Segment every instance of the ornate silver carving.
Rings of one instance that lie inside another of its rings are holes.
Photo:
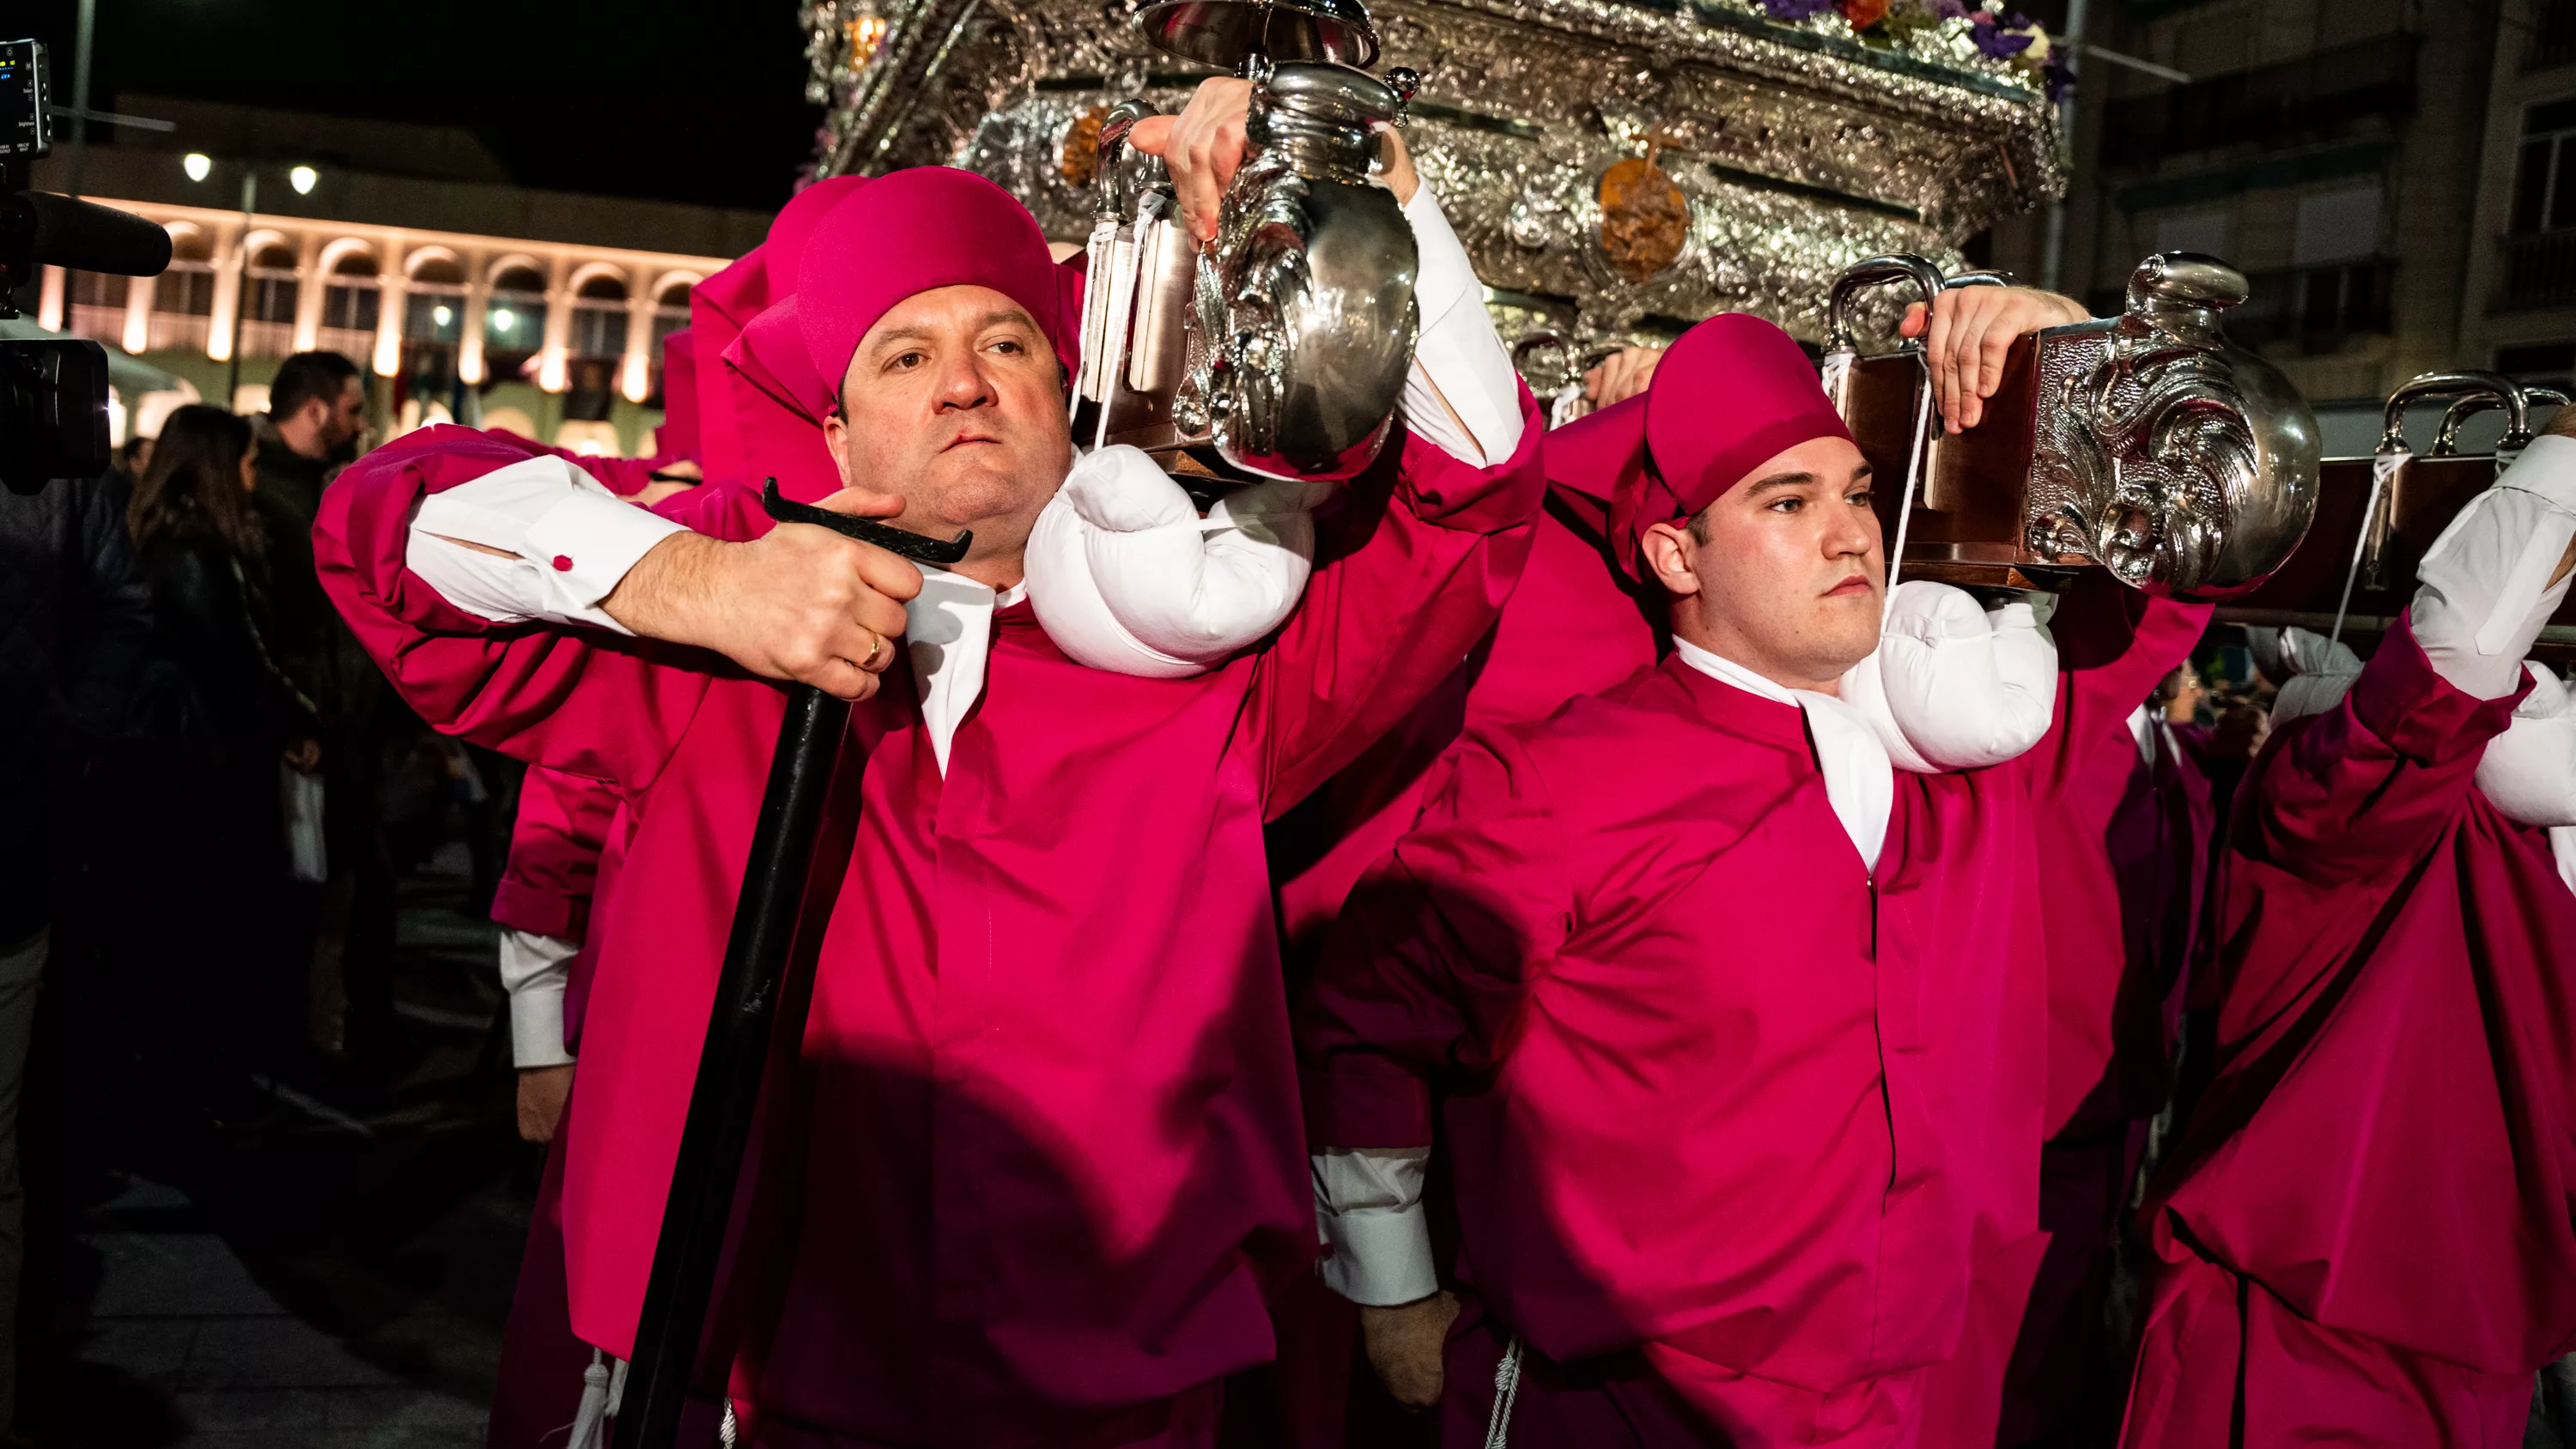
[[[1958,21],[1877,50],[1813,26],[1768,21],[1753,0],[1698,0],[1668,10],[1610,0],[1380,0],[1373,13],[1383,60],[1421,73],[1406,141],[1467,247],[1507,341],[1541,326],[1591,345],[1668,337],[1675,327],[1725,309],[1748,309],[1820,341],[1826,288],[1848,264],[1871,255],[1913,251],[1956,266],[1956,244],[2001,216],[2046,202],[2063,188],[2053,110],[2023,74],[1982,61]],[[958,163],[992,176],[1028,203],[1052,236],[1074,241],[1089,230],[1088,198],[1059,173],[1060,139],[1075,116],[1135,94],[1177,110],[1199,77],[1149,49],[1126,0],[817,0],[846,8],[883,3],[891,28],[866,68],[833,84],[821,170],[870,172],[929,162]],[[1642,283],[1618,277],[1600,253],[1598,180],[1613,163],[1641,155],[1651,141],[1690,209],[1690,237],[1679,259]]]
[[[2247,295],[2243,275],[2213,259],[2175,252],[2151,257],[2132,276],[2127,309],[2119,319],[2052,329],[2041,334],[2036,443],[2028,508],[2030,552],[2057,562],[2099,562],[2129,585],[2160,595],[2213,600],[2249,591],[2284,562],[2303,536],[2316,508],[2319,443],[2313,415],[2278,370],[2225,339],[2216,314]]]
[[[1329,479],[1350,478],[1375,459],[1401,396],[1418,329],[1417,253],[1411,228],[1389,192],[1368,182],[1372,123],[1393,120],[1400,103],[1393,90],[1364,73],[1337,65],[1280,65],[1257,84],[1247,126],[1248,156],[1221,205],[1218,237],[1200,258],[1196,321],[1203,344],[1175,412],[1184,418],[1206,417],[1220,451],[1237,466],[1269,474]]]

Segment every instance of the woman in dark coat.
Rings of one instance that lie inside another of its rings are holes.
[[[292,1029],[300,980],[277,929],[287,871],[281,803],[282,768],[309,773],[319,764],[313,707],[281,671],[269,642],[263,532],[252,506],[252,432],[248,422],[218,408],[189,405],[168,418],[127,511],[139,563],[152,591],[153,648],[139,731],[136,875],[148,906],[138,913],[135,967],[147,993],[136,1038],[167,1101],[203,1103],[220,1116],[243,1097],[247,1071]]]

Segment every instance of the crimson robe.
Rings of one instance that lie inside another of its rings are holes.
[[[1504,467],[1479,471],[1406,436],[1319,526],[1318,568],[1293,619],[1260,648],[1190,680],[1141,679],[1078,668],[1056,651],[1024,604],[998,611],[986,686],[940,772],[902,670],[855,712],[825,830],[831,910],[821,926],[801,1054],[773,1073],[760,1196],[785,1211],[758,1219],[746,1247],[773,1260],[775,1297],[752,1308],[737,1383],[758,1406],[754,1443],[1049,1444],[1151,1432],[1208,1401],[1181,1397],[1271,1353],[1262,1294],[1312,1255],[1314,1230],[1260,829],[1404,715],[1490,625],[1525,554],[1541,487],[1527,393],[1522,449]],[[417,500],[526,457],[492,440],[428,429],[368,457],[342,477],[316,529],[325,585],[401,691],[437,726],[548,766],[616,782],[635,802],[636,829],[603,926],[653,969],[603,973],[592,992],[564,1199],[575,1326],[587,1341],[628,1352],[699,1045],[786,691],[698,652],[584,630],[497,626],[454,609],[402,565]],[[741,539],[769,526],[750,490],[717,485],[691,501],[703,531]]]
[[[2459,1444],[2518,1442],[2535,1372],[2576,1341],[2576,978],[2568,970],[2576,909],[2541,831],[2506,821],[2473,785],[2486,743],[2505,728],[2521,693],[2482,702],[2443,680],[2404,624],[2387,636],[2339,707],[2280,728],[2241,785],[2222,884],[2217,1076],[2149,1197],[2150,1237],[2163,1264],[2132,1389],[2126,1440],[2134,1446],[2228,1443],[2233,1419],[2247,1443]]]
[[[1956,1355],[1933,1373],[1926,1407],[1928,1443],[2019,1444],[2080,1428],[2109,1432],[2125,1380],[2129,1345],[2112,1341],[2104,1319],[2118,1231],[2152,1118],[2172,1096],[2172,1057],[2201,906],[2212,823],[2208,780],[2194,757],[2160,737],[2153,764],[2141,759],[2126,719],[2095,718],[2082,750],[2095,767],[2070,772],[2034,827],[2048,876],[2038,909],[2047,962],[2046,1101],[2038,1203],[2040,1239],[1988,1262],[1973,1286],[1969,1324]]]
[[[619,802],[615,790],[603,782],[541,767],[531,767],[523,781],[508,856],[494,896],[491,919],[508,929],[580,943],[586,936],[600,854]]]
[[[1352,894],[1299,1023],[1313,1148],[1415,1148],[1431,1142],[1428,1079],[1449,1077],[1446,1123],[1465,1243],[1461,1270],[1494,1316],[1548,1361],[1630,1381],[1639,1362],[1694,1407],[1693,1437],[1642,1438],[1654,1442],[1903,1444],[1919,1425],[1922,1370],[1957,1346],[1973,1268],[2033,1240],[2044,1077],[2044,956],[2033,926],[2045,873],[2034,825],[2070,776],[2106,767],[2092,745],[2136,753],[2120,722],[2199,637],[2207,611],[2151,600],[2097,576],[2080,584],[2055,622],[2063,672],[2050,736],[2022,758],[1981,771],[1896,777],[1896,801],[1875,880],[1830,806],[1799,710],[1730,687],[1673,658],[1538,724],[1477,729],[1444,762],[1414,830]],[[1460,1353],[1452,1340],[1450,1443],[1479,1442],[1490,1382]]]

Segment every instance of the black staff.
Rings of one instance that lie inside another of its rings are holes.
[[[802,684],[792,686],[759,814],[683,1131],[620,1406],[618,1443],[625,1449],[674,1449],[770,1046],[777,1003],[808,884],[823,812],[851,709],[849,702]],[[962,531],[945,543],[874,522],[783,500],[772,477],[764,487],[763,504],[773,520],[818,525],[921,563],[952,566],[967,554],[972,532]]]

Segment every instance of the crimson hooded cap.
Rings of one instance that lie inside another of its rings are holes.
[[[818,416],[838,403],[839,385],[863,336],[886,312],[915,294],[947,286],[981,285],[1009,297],[1029,313],[1069,367],[1074,356],[1076,319],[1068,317],[1057,268],[1035,219],[1015,198],[981,175],[948,167],[919,167],[879,177],[832,208],[810,236],[799,272],[795,307],[820,394],[814,401]]]
[[[1610,535],[1622,571],[1642,582],[1650,573],[1642,554],[1642,539],[1651,526],[1694,518],[1772,456],[1819,437],[1852,438],[1824,392],[1815,366],[1793,338],[1767,320],[1732,312],[1706,320],[1686,332],[1664,355],[1639,406],[1620,405],[1568,427],[1629,434],[1633,462],[1621,469],[1610,504]],[[1618,438],[1586,434],[1585,450],[1608,449]]]

